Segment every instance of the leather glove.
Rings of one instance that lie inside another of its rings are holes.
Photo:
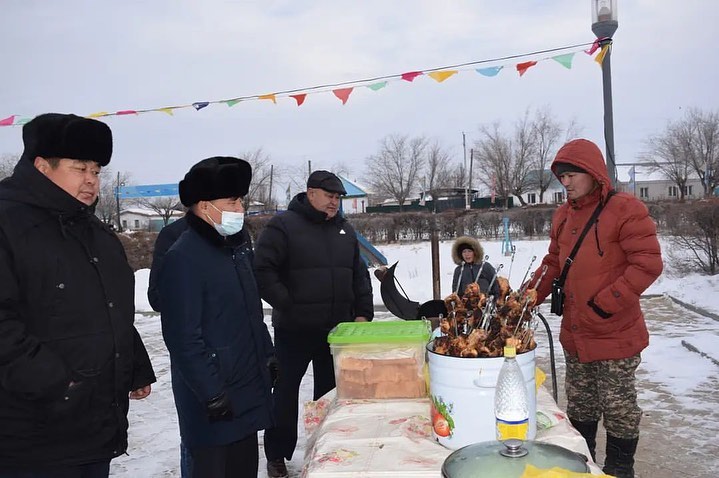
[[[267,366],[270,376],[271,381],[271,385],[273,388],[277,385],[280,373],[279,364],[278,360],[277,360],[276,356],[270,356],[267,361]]]
[[[210,400],[206,404],[207,415],[210,422],[225,421],[231,421],[234,415],[230,399],[225,392],[223,392]]]

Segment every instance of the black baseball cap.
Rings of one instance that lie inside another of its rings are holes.
[[[319,170],[312,172],[307,181],[307,188],[319,188],[329,192],[336,193],[342,195],[346,195],[347,193],[340,179],[334,174],[328,171],[322,170]]]

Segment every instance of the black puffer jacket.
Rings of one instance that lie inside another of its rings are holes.
[[[128,392],[150,384],[156,380],[147,353],[134,326],[134,277],[118,238],[93,215],[94,208],[86,206],[69,195],[36,170],[30,161],[23,159],[17,164],[13,176],[0,182],[0,468],[75,465],[107,460],[122,454],[127,448]],[[68,392],[70,381],[78,383]]]
[[[344,218],[338,215],[326,221],[326,214],[311,207],[305,192],[293,198],[286,212],[278,214],[270,220],[257,241],[255,252],[255,272],[261,295],[273,308],[272,319],[274,326],[290,329],[312,329],[329,330],[340,322],[352,321],[357,315],[373,319],[372,291],[367,269],[360,257],[358,241],[354,230]]]

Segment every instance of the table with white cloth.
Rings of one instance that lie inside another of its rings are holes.
[[[398,478],[441,477],[441,467],[447,456],[454,451],[443,447],[434,440],[429,416],[430,410],[429,399],[368,400],[364,399],[336,399],[333,391],[324,397],[305,405],[304,418],[308,439],[302,477],[307,478],[360,478],[389,477]],[[535,440],[561,446],[589,457],[589,453],[585,440],[573,427],[546,389],[540,386],[537,393],[538,428]],[[600,470],[591,460],[588,464],[592,474],[601,474]]]

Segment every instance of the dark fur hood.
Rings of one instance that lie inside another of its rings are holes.
[[[474,264],[478,264],[481,263],[484,257],[484,250],[478,240],[468,236],[461,236],[455,240],[452,246],[452,258],[456,265],[462,265],[463,260],[459,250],[461,245],[469,245],[475,252]]]

